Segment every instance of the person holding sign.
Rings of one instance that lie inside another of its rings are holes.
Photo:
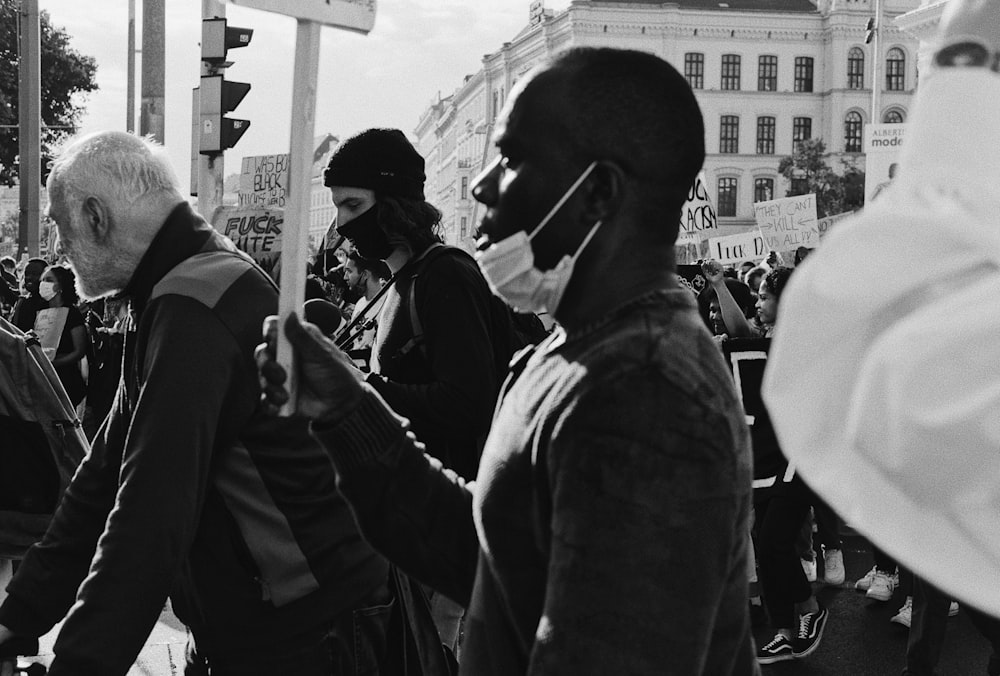
[[[733,381],[702,322],[691,292],[679,286],[672,265],[678,214],[704,159],[702,116],[691,88],[675,68],[648,52],[577,47],[519,79],[496,123],[497,159],[474,181],[473,196],[486,206],[478,262],[497,294],[520,310],[550,311],[560,326],[547,340],[515,357],[495,414],[475,484],[468,483],[436,461],[372,387],[360,381],[347,357],[292,314],[284,326],[298,363],[297,411],[313,419],[313,433],[326,445],[365,536],[405,570],[469,608],[460,674],[480,676],[529,674],[735,676],[756,673],[747,601],[751,472],[747,430]],[[273,358],[274,320],[257,354],[269,405],[285,404],[284,370]]]
[[[383,655],[388,614],[388,564],[361,539],[344,499],[337,493],[335,472],[326,454],[309,436],[305,419],[262,417],[253,353],[264,318],[278,310],[278,291],[263,272],[193,211],[182,195],[162,147],[125,132],[100,132],[72,140],[55,161],[48,179],[49,211],[84,296],[128,298],[137,331],[127,333],[123,371],[112,409],[71,481],[43,539],[28,551],[0,608],[0,643],[17,636],[40,636],[65,617],[55,645],[50,675],[122,676],[129,671],[169,596],[174,612],[191,630],[186,674],[332,676],[370,669]]]
[[[34,329],[44,350],[51,360],[67,394],[74,406],[79,406],[86,395],[86,385],[81,369],[81,363],[89,347],[89,339],[82,314],[76,306],[79,300],[75,285],[75,276],[70,269],[57,265],[47,268],[41,276],[38,289],[39,294],[48,304],[48,308],[38,311]]]

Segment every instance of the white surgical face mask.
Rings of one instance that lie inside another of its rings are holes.
[[[596,165],[596,161],[589,165],[530,234],[522,230],[492,245],[487,250],[476,253],[477,262],[493,293],[520,312],[556,312],[564,292],[573,273],[575,263],[603,222],[597,221],[574,254],[566,254],[550,271],[540,271],[535,267],[533,250],[530,242],[552,218],[592,171]]]
[[[56,294],[54,282],[46,281],[40,281],[38,292],[40,297],[46,301],[53,299]]]

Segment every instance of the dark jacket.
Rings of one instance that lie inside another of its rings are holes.
[[[373,593],[386,580],[387,564],[361,539],[346,503],[336,490],[334,469],[323,451],[310,439],[303,419],[268,419],[258,413],[259,388],[253,353],[265,317],[277,311],[277,291],[258,268],[183,203],[173,211],[140,263],[126,290],[138,320],[134,356],[126,366],[113,410],[73,480],[43,540],[30,551],[9,588],[10,596],[0,609],[0,621],[17,633],[41,635],[70,610],[56,643],[51,674],[126,674],[170,595],[177,616],[193,630],[200,652],[208,656],[268,654],[281,649],[283,640],[316,628]]]
[[[743,413],[722,358],[699,319],[690,292],[678,289],[653,293],[628,304],[573,335],[554,334],[529,356],[519,356],[505,385],[473,490],[427,455],[370,390],[357,409],[333,426],[313,425],[337,466],[341,490],[351,502],[366,538],[410,574],[468,606],[460,673],[479,676],[654,674],[733,676],[757,673],[747,608],[751,459]]]
[[[393,288],[386,293],[373,351],[368,381],[397,413],[409,419],[415,432],[444,464],[469,480],[475,477],[480,453],[489,425],[502,375],[498,368],[494,343],[498,320],[491,293],[474,260],[464,252],[449,251],[431,258],[425,267],[416,259],[399,273]],[[412,292],[423,335],[423,346],[414,344],[414,327],[410,317],[409,298]]]

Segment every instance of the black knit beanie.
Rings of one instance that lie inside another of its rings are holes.
[[[425,161],[399,129],[372,128],[364,131],[343,141],[334,152],[324,173],[324,185],[329,186],[344,186],[365,188],[380,193],[399,197],[424,200],[423,186],[426,177],[424,171]]]

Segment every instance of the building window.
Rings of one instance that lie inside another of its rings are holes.
[[[464,175],[461,179],[461,192],[460,192],[462,200],[468,199],[468,177]]]
[[[902,50],[898,48],[893,48],[888,51],[886,58],[886,90],[891,91],[903,91],[905,88],[905,56]]]
[[[794,68],[794,92],[813,92],[813,58],[809,57],[796,57]]]
[[[740,90],[740,75],[741,59],[740,55],[730,54],[723,54],[722,59],[721,90]]]
[[[809,194],[810,190],[809,191],[808,179],[803,177],[793,177],[790,181],[790,190],[788,195],[793,196]]]
[[[718,216],[723,217],[734,217],[736,213],[737,178],[726,178],[720,178],[718,182],[718,197],[717,202]]]
[[[704,89],[704,53],[685,53],[684,71],[685,77],[689,85],[693,89]]]
[[[739,116],[725,115],[721,117],[720,132],[720,143],[719,152],[725,154],[734,154],[739,152]]]
[[[774,180],[770,178],[757,178],[754,182],[754,203],[759,202],[774,200]]]
[[[864,88],[864,67],[865,55],[863,50],[858,47],[853,47],[848,54],[848,89],[859,90]]]
[[[778,61],[777,56],[771,55],[761,55],[759,58],[758,83],[758,91],[777,91],[777,75]]]
[[[494,90],[492,94],[492,119],[496,119],[498,112],[498,91]]]
[[[757,118],[757,139],[756,150],[757,154],[764,154],[769,155],[775,153],[775,127],[776,123],[774,117],[765,116]]]
[[[468,233],[467,230],[467,222],[468,224],[467,217],[460,217],[460,238],[465,239]]]
[[[811,130],[812,120],[808,117],[793,117],[793,153],[797,149],[797,142],[811,139]]]
[[[862,152],[862,135],[863,121],[859,112],[851,111],[845,116],[845,152]]]
[[[898,109],[892,109],[887,111],[883,118],[883,122],[889,124],[900,124],[904,122],[904,116]]]

